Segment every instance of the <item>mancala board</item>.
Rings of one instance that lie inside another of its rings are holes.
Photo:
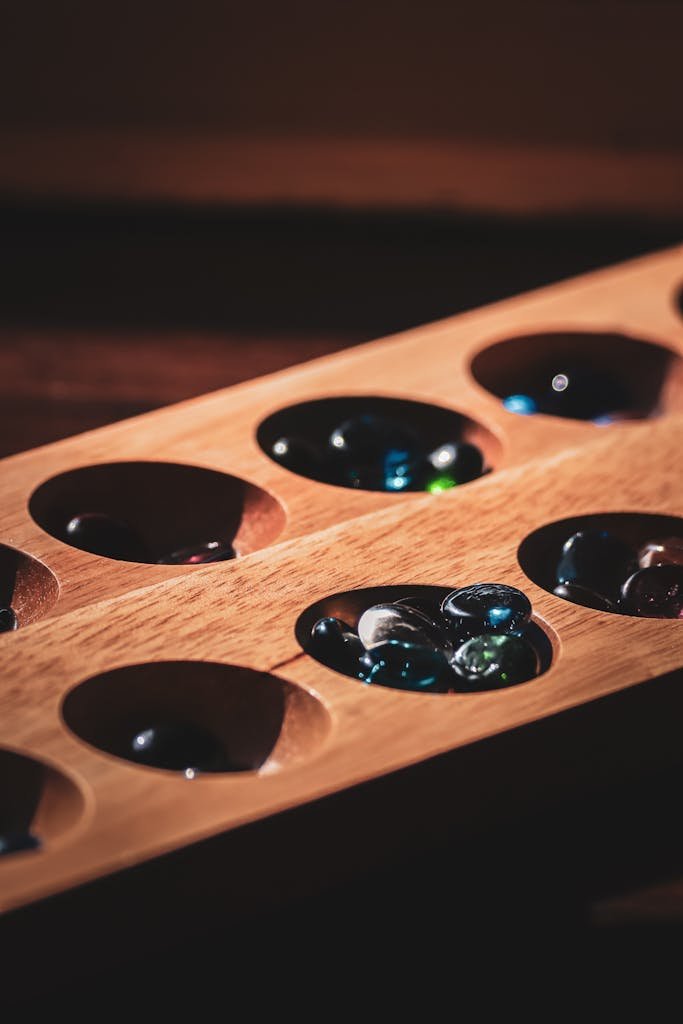
[[[0,856],[0,908],[13,920],[31,906],[58,915],[60,893],[89,892],[115,877],[125,898],[126,880],[146,865],[168,883],[169,855],[192,849],[207,904],[222,890],[256,892],[283,852],[258,825],[282,820],[282,812],[328,807],[331,794],[358,792],[373,779],[396,778],[407,832],[412,814],[466,821],[485,801],[504,804],[511,789],[551,775],[552,752],[519,776],[523,739],[489,773],[486,785],[472,773],[464,780],[445,755],[501,740],[574,709],[595,707],[596,748],[614,741],[607,698],[634,688],[647,697],[636,706],[648,737],[631,758],[678,749],[678,730],[656,696],[656,681],[678,680],[683,658],[683,624],[675,619],[618,614],[570,602],[553,594],[558,552],[570,532],[595,526],[615,531],[635,547],[654,537],[683,535],[683,321],[677,294],[683,280],[683,250],[675,249],[604,270],[6,459],[0,465],[3,499],[0,526],[3,603],[16,611],[19,628],[0,635],[0,756],[1,832],[36,837],[36,845]],[[518,588],[531,600],[541,673],[517,685],[474,692],[427,693],[373,685],[335,670],[303,650],[317,617],[337,614],[354,625],[367,605],[417,593],[435,595],[484,580]],[[293,472],[270,455],[279,437],[299,432],[324,437],[346,417],[379,410],[416,427],[435,444],[460,437],[480,448],[488,472],[453,488],[394,493],[332,484]],[[554,414],[517,415],[501,399],[523,391],[541,363],[556,359],[559,369],[575,358],[619,379],[635,398],[638,416],[604,425]],[[121,733],[166,720],[212,730],[231,757],[231,770],[187,772],[152,767],[121,756]],[[103,557],[70,544],[65,525],[74,515],[95,510],[131,524],[156,548],[148,563]],[[160,554],[218,536],[234,544],[237,558],[205,564],[151,564]],[[229,845],[216,861],[213,845],[256,824],[255,840],[236,877]],[[449,801],[431,801],[418,776],[398,770],[433,765],[425,788],[447,778]],[[566,775],[581,774],[585,750],[562,766]],[[377,830],[394,842],[401,829],[385,821]],[[295,859],[315,860],[301,839]]]

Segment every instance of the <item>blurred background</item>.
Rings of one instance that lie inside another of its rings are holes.
[[[477,3],[337,0],[257,0],[248,5],[213,0],[116,2],[28,0],[5,11],[0,46],[0,395],[4,411],[1,456],[591,269],[679,242],[683,233],[683,135],[681,131],[681,50],[683,5],[673,0],[481,0]],[[653,857],[672,840],[655,834],[668,814],[640,782],[640,810],[648,809],[648,843],[636,844],[610,884],[591,888],[584,919],[602,935],[660,934],[683,921],[683,888],[669,859]],[[366,902],[383,884],[375,875],[357,890]],[[615,797],[627,822],[633,792]],[[351,898],[345,890],[333,896],[338,910]]]
[[[463,3],[341,0],[231,3],[28,1],[5,11],[0,46],[0,218],[1,230],[0,388],[5,414],[0,454],[6,454],[587,270],[680,241],[683,219],[683,139],[680,112],[680,46],[683,4],[658,0],[575,0]]]

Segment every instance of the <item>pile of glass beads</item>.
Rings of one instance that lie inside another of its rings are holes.
[[[632,399],[620,382],[607,372],[588,366],[567,366],[559,368],[555,366],[537,378],[537,383],[521,394],[512,394],[503,399],[503,404],[508,411],[524,415],[539,413],[560,417],[591,421],[598,425],[608,425],[614,422],[638,417],[632,408]]]
[[[97,512],[84,512],[71,518],[64,526],[64,539],[73,546],[86,551],[114,559],[144,563],[187,565],[204,564],[236,558],[236,553],[231,543],[218,540],[206,541],[165,554],[158,558],[153,555],[147,542],[132,526],[105,513]]]
[[[289,470],[326,483],[365,490],[394,492],[417,491],[439,493],[480,477],[485,471],[483,455],[477,446],[464,441],[449,440],[430,451],[415,431],[401,423],[383,416],[364,414],[346,420],[334,428],[328,437],[316,444],[299,436],[279,437],[271,447],[272,457]]]
[[[308,651],[325,665],[369,684],[424,693],[450,693],[494,690],[524,682],[539,674],[540,657],[528,634],[531,604],[522,592],[506,585],[479,583],[452,591],[441,601],[422,596],[409,597],[368,607],[360,616],[356,631],[338,618],[322,617],[313,626]]]
[[[638,549],[606,530],[587,529],[573,533],[564,543],[556,570],[556,585],[553,592],[557,596],[580,605],[606,611],[636,616],[671,618],[683,618],[683,537],[646,540]]]

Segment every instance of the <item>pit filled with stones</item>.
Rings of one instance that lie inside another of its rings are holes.
[[[486,429],[455,411],[422,403],[394,399],[353,397],[346,399],[335,398],[304,403],[280,411],[267,418],[259,428],[257,436],[263,451],[278,464],[301,476],[331,485],[368,491],[440,493],[473,481],[490,471],[499,453],[499,443]]]
[[[299,620],[296,633],[306,652],[328,667],[367,684],[426,694],[467,693],[504,689],[527,681],[546,671],[553,657],[548,637],[532,619],[532,605],[524,592],[500,583],[479,583],[452,590],[436,587],[387,587],[338,595],[314,606]],[[338,610],[338,614],[315,614],[327,610]]]
[[[519,563],[532,580],[562,599],[595,610],[631,616],[683,620],[683,521],[674,518],[624,513],[620,514],[587,517],[552,524],[537,531],[524,541],[519,550]]]

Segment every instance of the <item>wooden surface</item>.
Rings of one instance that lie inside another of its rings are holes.
[[[82,798],[82,814],[38,855],[20,855],[3,862],[3,906],[10,908],[223,831],[628,688],[680,669],[679,622],[614,617],[561,602],[525,579],[517,562],[516,549],[529,530],[570,514],[627,510],[680,515],[680,374],[671,373],[668,410],[660,419],[603,430],[588,424],[512,416],[472,380],[467,367],[474,353],[503,338],[568,329],[622,332],[681,351],[683,332],[673,297],[681,279],[682,259],[679,249],[423,328],[4,461],[2,540],[46,562],[60,580],[60,598],[42,621],[3,638],[3,661],[18,683],[3,692],[0,743],[54,764],[73,781]],[[555,650],[551,671],[528,683],[502,692],[453,697],[427,697],[365,687],[324,668],[301,653],[293,632],[301,610],[328,593],[381,583],[455,584],[493,578],[524,588]],[[96,673],[139,662],[184,659],[233,663],[302,686],[327,712],[329,727],[309,742],[304,726],[295,759],[273,762],[260,772],[187,781],[128,765],[89,747],[67,731],[58,714],[61,700],[77,682]],[[50,476],[86,463],[124,460],[157,460],[201,465],[245,478],[275,496],[286,513],[286,526],[271,546],[236,562],[191,569],[114,563],[70,548],[42,532],[28,514],[27,501],[36,486]],[[267,413],[298,400],[350,393],[378,393],[448,405],[485,424],[500,443],[494,473],[462,489],[439,496],[399,496],[335,490],[292,475],[267,459],[255,444],[254,431]],[[465,805],[456,798],[449,812],[457,820]]]

